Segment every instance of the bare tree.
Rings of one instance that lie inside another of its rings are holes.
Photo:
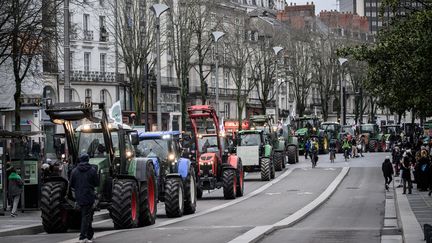
[[[8,50],[10,46],[11,36],[10,34],[12,25],[10,24],[9,20],[11,19],[12,13],[10,10],[11,8],[12,1],[8,0],[4,1],[0,1],[0,64],[1,66],[10,55],[10,51],[9,53]]]

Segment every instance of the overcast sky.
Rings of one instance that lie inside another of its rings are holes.
[[[315,4],[315,10],[316,14],[320,14],[318,13],[322,10],[330,10],[337,9],[336,0],[313,0],[314,4]],[[311,3],[312,1],[310,0],[286,0],[286,1],[289,5],[292,1],[293,4],[294,2],[299,5],[302,4],[306,4],[306,2],[307,2]]]

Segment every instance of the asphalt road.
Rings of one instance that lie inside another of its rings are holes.
[[[259,173],[251,173],[246,176],[245,189],[245,199],[224,200],[222,196],[222,190],[217,190],[204,194],[204,198],[198,201],[197,211],[195,215],[173,219],[169,219],[164,216],[163,204],[158,204],[158,218],[155,225],[148,227],[118,231],[114,230],[110,219],[94,223],[97,238],[95,242],[227,242],[257,226],[273,224],[294,213],[319,196],[336,177],[343,167],[352,167],[350,171],[330,200],[304,219],[291,228],[277,231],[262,240],[266,242],[313,242],[318,239],[322,242],[337,242],[352,235],[352,242],[376,242],[383,224],[384,196],[380,166],[386,154],[382,153],[366,154],[364,158],[355,158],[346,163],[339,154],[335,164],[329,164],[328,155],[321,155],[317,168],[311,170],[311,163],[302,157],[299,164],[288,166],[288,171],[277,173],[277,181],[267,182],[259,181]],[[45,234],[12,236],[0,238],[0,242],[75,242],[79,233],[75,231],[64,234]]]

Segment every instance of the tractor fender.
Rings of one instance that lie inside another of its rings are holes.
[[[227,160],[227,165],[230,165],[225,167],[226,168],[230,167],[236,169],[238,164],[238,162],[240,158],[236,155],[229,155],[228,159]]]
[[[285,149],[286,143],[285,145],[285,140],[279,140],[278,142],[278,146],[274,148],[276,149],[273,150],[278,151],[284,151]]]
[[[153,166],[155,173],[156,177],[158,177],[160,173],[159,172],[160,168],[159,167],[159,163],[157,158],[137,158],[136,161],[136,170],[135,177],[137,180],[138,181],[143,182],[141,181],[146,181],[147,176],[146,173],[147,169],[147,164],[149,164],[149,163]]]
[[[180,158],[178,161],[177,166],[177,171],[180,176],[181,176],[182,180],[185,180],[187,178],[191,164],[191,161],[188,159],[184,158]]]
[[[298,146],[298,137],[290,137],[290,139],[288,141],[287,146],[294,145],[294,146]]]
[[[182,176],[178,173],[170,173],[165,176],[167,178],[182,178]]]
[[[271,146],[267,144],[267,145],[264,146],[264,157],[270,158],[272,155],[272,146]]]
[[[65,183],[65,188],[69,188],[68,187],[69,182],[63,177],[59,176],[53,176],[49,177],[43,178],[43,183],[51,182],[55,182],[56,181]]]

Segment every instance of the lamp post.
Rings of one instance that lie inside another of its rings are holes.
[[[151,6],[151,9],[154,13],[156,18],[156,48],[157,54],[156,63],[157,61],[156,69],[157,75],[156,73],[157,78],[156,82],[157,86],[156,90],[157,102],[157,122],[158,130],[162,130],[162,123],[161,104],[162,100],[161,95],[161,66],[160,61],[161,63],[160,52],[160,18],[161,14],[162,14],[170,8],[167,5],[163,4],[155,4]]]
[[[340,79],[340,114],[341,118],[340,121],[341,125],[345,125],[346,123],[346,109],[345,90],[345,85],[342,86],[343,73],[342,71],[342,75]],[[340,62],[341,67],[343,67],[343,64],[349,60],[345,58],[338,58],[339,64]]]
[[[277,46],[272,48],[274,52],[276,57],[275,62],[276,83],[276,87],[275,100],[276,98],[275,107],[275,118],[276,122],[279,122],[279,88],[278,71],[278,55],[283,49],[283,47]]]
[[[212,32],[213,40],[215,43],[215,73],[216,95],[216,101],[215,99],[216,105],[216,109],[218,117],[220,112],[219,109],[219,88],[218,69],[218,40],[224,36],[225,34],[224,32],[216,31],[214,32]]]
[[[71,96],[70,77],[70,44],[69,27],[70,23],[69,22],[69,0],[65,0],[64,3],[64,102],[70,102],[71,100]]]

